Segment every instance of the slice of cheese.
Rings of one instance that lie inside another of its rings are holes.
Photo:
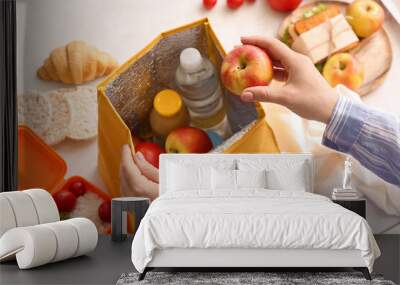
[[[324,23],[300,35],[293,43],[292,48],[296,51],[309,56],[314,63],[318,62],[332,54],[340,50],[343,50],[352,45],[358,42],[358,38],[342,14],[340,14]]]

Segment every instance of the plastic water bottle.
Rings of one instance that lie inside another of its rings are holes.
[[[192,125],[207,130],[213,130],[224,138],[228,137],[231,133],[226,114],[221,86],[214,66],[208,59],[203,57],[197,49],[193,48],[185,48],[180,55],[180,64],[176,72],[176,81],[184,102],[189,111]]]

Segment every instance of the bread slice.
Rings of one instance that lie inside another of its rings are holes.
[[[316,27],[330,19],[340,14],[340,9],[338,6],[334,5],[330,5],[327,9],[318,13],[314,15],[309,18],[302,19],[296,22],[295,24],[295,28],[298,34],[301,34],[306,32]]]
[[[96,88],[92,87],[78,87],[75,91],[66,93],[64,94],[70,106],[72,115],[67,136],[69,138],[77,140],[83,140],[92,138],[96,136],[98,127],[97,124],[98,120],[97,99],[97,92]]]
[[[18,107],[18,124],[26,125],[32,129],[37,135],[42,136],[50,127],[52,113],[52,109],[50,101],[48,97],[36,91],[30,91],[18,95],[17,101]]]
[[[343,15],[340,14],[313,28],[302,34],[293,42],[292,47],[294,50],[310,57],[314,64],[324,59],[334,53],[347,50],[354,47],[359,41],[357,37]]]
[[[72,115],[71,114],[71,108],[64,94],[71,91],[71,89],[59,89],[52,91],[48,92],[47,95],[50,101],[52,109],[52,113],[50,125],[49,129],[43,134],[43,138],[46,143],[50,145],[55,145],[63,141],[66,137],[68,133]]]

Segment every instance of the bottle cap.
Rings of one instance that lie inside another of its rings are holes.
[[[165,89],[167,90],[160,91],[155,97],[153,102],[153,106],[157,113],[158,112],[161,116],[170,117],[175,115],[181,110],[182,106],[182,100],[179,94],[175,91],[170,89]]]
[[[180,57],[180,66],[186,71],[190,72],[194,72],[198,71],[201,67],[203,60],[202,56],[198,50],[194,48],[186,48],[181,52]]]

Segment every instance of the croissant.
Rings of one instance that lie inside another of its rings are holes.
[[[49,57],[45,60],[43,64],[37,71],[38,77],[47,81],[59,81],[68,84],[80,84],[91,81],[100,77],[108,75],[118,67],[118,63],[107,53],[99,50],[81,41],[73,41],[63,47],[57,48],[52,51]]]

